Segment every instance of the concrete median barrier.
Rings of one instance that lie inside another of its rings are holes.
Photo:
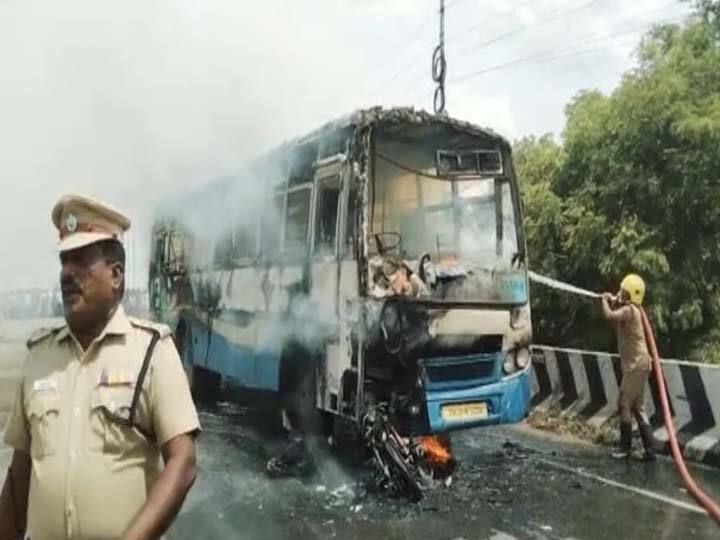
[[[607,424],[617,412],[617,403],[622,376],[619,357],[613,354],[540,346],[534,346],[532,355],[533,369],[533,391],[531,404],[534,409],[571,417],[599,428]],[[685,456],[689,460],[720,466],[720,366],[707,365],[674,360],[661,360],[676,431]],[[668,436],[663,421],[658,388],[651,376],[648,382],[645,404],[660,450],[669,453]]]

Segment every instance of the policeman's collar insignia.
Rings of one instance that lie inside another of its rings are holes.
[[[76,231],[77,227],[78,224],[76,215],[73,213],[69,213],[66,218],[65,221],[65,227],[68,232],[72,233]]]

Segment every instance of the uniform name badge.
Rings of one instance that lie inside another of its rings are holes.
[[[35,392],[48,391],[52,391],[57,390],[58,385],[56,380],[52,379],[40,379],[33,382],[33,391]]]

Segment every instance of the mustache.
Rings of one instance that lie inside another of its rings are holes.
[[[70,279],[61,281],[61,291],[63,295],[74,294],[74,293],[78,294],[82,293],[82,289],[80,285],[77,281]]]

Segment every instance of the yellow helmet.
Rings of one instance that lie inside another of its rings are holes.
[[[643,301],[645,293],[645,283],[641,277],[635,274],[629,274],[621,281],[620,289],[628,293],[631,302],[637,305],[641,305]]]

